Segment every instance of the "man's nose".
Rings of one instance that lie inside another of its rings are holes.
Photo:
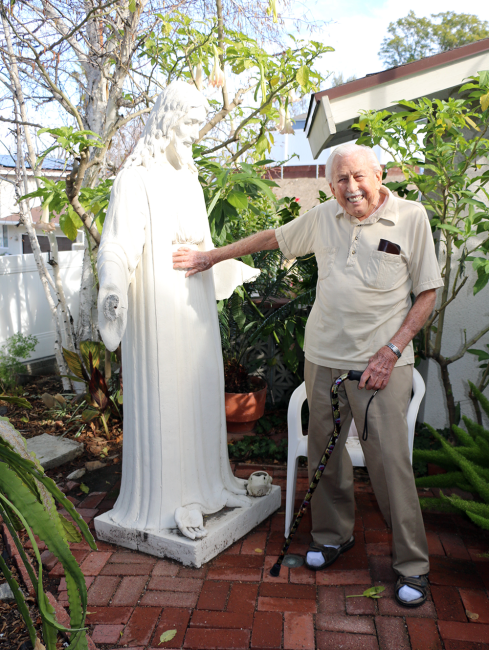
[[[358,184],[354,178],[355,177],[351,177],[348,179],[347,190],[349,192],[355,192],[358,188]]]

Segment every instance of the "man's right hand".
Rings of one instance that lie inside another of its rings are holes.
[[[188,269],[185,278],[195,274],[209,269],[213,266],[210,251],[199,251],[183,246],[172,254],[174,269]]]

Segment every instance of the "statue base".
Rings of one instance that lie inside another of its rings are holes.
[[[281,504],[281,487],[272,484],[272,491],[265,497],[250,497],[253,505],[242,508],[225,508],[218,512],[204,517],[205,528],[209,531],[205,538],[198,540],[192,540],[184,536],[178,529],[165,529],[156,532],[124,527],[112,521],[108,512],[96,517],[94,521],[97,539],[159,557],[174,559],[187,566],[200,567],[230,546],[236,541],[245,535],[279,508]]]

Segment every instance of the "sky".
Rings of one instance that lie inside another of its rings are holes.
[[[485,0],[476,0],[466,6],[461,6],[460,0],[408,0],[404,3],[397,0],[315,0],[309,0],[307,4],[314,20],[331,21],[322,31],[320,40],[335,48],[335,52],[324,55],[321,67],[323,73],[327,70],[337,73],[342,72],[345,79],[352,75],[359,77],[382,70],[384,66],[377,55],[382,41],[386,35],[389,23],[406,16],[411,9],[418,17],[449,11],[471,13],[483,20],[489,20],[489,2]],[[330,84],[326,83],[325,88]]]

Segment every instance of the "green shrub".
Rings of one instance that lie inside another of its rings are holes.
[[[25,365],[19,359],[27,359],[36,348],[38,341],[37,337],[30,335],[26,336],[19,332],[7,339],[0,349],[0,388],[5,392],[15,387],[16,383],[16,374],[25,373],[26,369]]]

